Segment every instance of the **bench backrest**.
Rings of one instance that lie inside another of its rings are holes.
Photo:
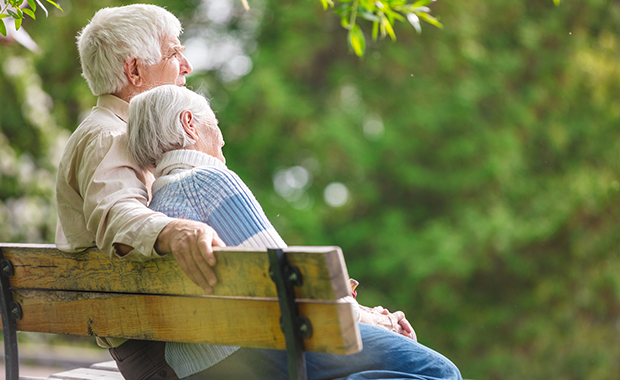
[[[130,261],[106,255],[95,249],[73,254],[63,252],[50,245],[0,244],[1,253],[5,261],[2,265],[12,267],[12,275],[8,277],[13,298],[21,308],[21,318],[16,323],[17,330],[25,331],[226,345],[276,349],[286,349],[285,337],[280,328],[280,309],[276,287],[269,275],[270,264],[266,249],[221,248],[216,250],[217,263],[215,271],[219,281],[212,295],[207,295],[183,273],[171,255],[143,262]],[[304,283],[295,289],[296,302],[299,314],[308,318],[312,325],[312,336],[303,342],[305,351],[348,354],[360,351],[361,343],[351,304],[339,299],[351,293],[347,272],[341,250],[337,247],[288,247],[283,250],[289,263],[299,268]]]

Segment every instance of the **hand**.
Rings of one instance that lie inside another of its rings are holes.
[[[176,219],[167,225],[160,233],[157,239],[155,247],[156,251],[160,254],[165,254],[172,253],[176,259],[184,273],[186,273],[190,279],[204,290],[206,294],[211,294],[213,290],[212,287],[217,284],[217,279],[212,267],[216,265],[216,261],[212,247],[217,246],[225,247],[225,243],[220,239],[215,231],[210,227],[203,223],[195,221],[182,219]]]
[[[386,309],[381,306],[370,308],[359,305],[363,314],[361,321],[362,322],[385,328],[389,330],[405,336],[417,341],[417,337],[411,325],[406,318],[404,312],[398,311],[391,313]]]

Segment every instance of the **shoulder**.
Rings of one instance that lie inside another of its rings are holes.
[[[223,189],[228,189],[242,191],[246,191],[247,187],[240,177],[236,173],[229,169],[225,168],[210,167],[206,168],[194,169],[193,173],[193,177],[196,181],[206,185]]]
[[[67,147],[70,152],[77,150],[81,147],[91,149],[93,146],[99,149],[109,147],[118,142],[126,140],[126,123],[104,108],[99,107],[95,107],[91,113],[84,119],[72,134],[67,142]]]

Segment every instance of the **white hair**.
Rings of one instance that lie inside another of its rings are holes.
[[[163,8],[154,5],[140,4],[135,4],[126,6],[100,9],[93,17],[89,24],[84,27],[77,37],[77,42],[83,74],[91,90],[94,95],[113,94],[119,91],[128,82],[124,72],[124,61],[135,57],[141,60],[148,66],[158,63],[162,58],[161,51],[161,42],[168,37],[178,37],[182,31],[180,21],[171,13]]]
[[[205,97],[183,87],[172,85],[163,85],[144,92],[133,97],[129,105],[129,115],[127,124],[128,142],[128,147],[133,157],[142,167],[149,168],[155,167],[165,152],[176,149],[181,149],[196,142],[185,133],[181,120],[181,113],[185,110],[190,110],[198,125],[217,126],[215,116]]]

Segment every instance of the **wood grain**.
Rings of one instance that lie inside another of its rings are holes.
[[[66,334],[214,344],[275,349],[285,349],[285,340],[279,326],[280,309],[276,298],[255,298],[204,296],[198,297],[154,295],[136,295],[83,292],[26,290],[16,290],[13,297],[22,306],[23,318],[16,323],[19,331],[49,332]],[[304,300],[297,302],[300,314],[309,318],[313,327],[313,337],[304,341],[305,351],[345,354],[354,353],[361,349],[358,327],[354,321],[351,304],[343,301],[320,301]]]
[[[36,245],[0,244],[4,257],[12,262],[15,269],[15,276],[10,279],[11,288],[71,290],[127,293],[167,294],[174,295],[201,295],[205,293],[185,275],[171,255],[142,262],[131,261],[116,257],[109,257],[96,249],[92,249],[79,253],[66,253],[58,250],[52,245]],[[296,296],[300,298],[333,300],[349,295],[348,275],[340,247],[289,247],[284,250],[290,263],[300,267],[304,281],[302,286],[296,289]],[[277,297],[276,289],[268,274],[269,261],[265,249],[242,249],[229,247],[216,249],[217,264],[215,270],[219,282],[214,291],[214,295],[233,296]]]

